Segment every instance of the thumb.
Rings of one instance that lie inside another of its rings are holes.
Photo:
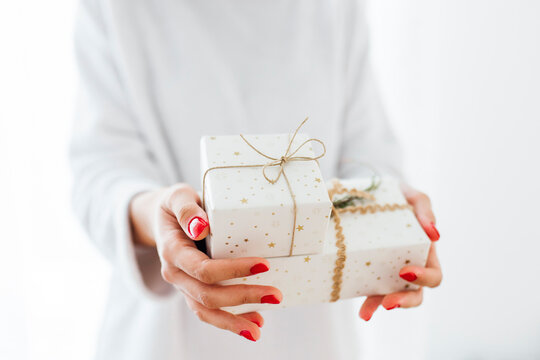
[[[193,240],[200,240],[205,238],[209,233],[209,223],[207,215],[200,205],[200,199],[197,193],[192,187],[185,185],[179,185],[181,186],[175,187],[168,199],[167,205],[170,210],[175,216],[179,224],[187,236]]]

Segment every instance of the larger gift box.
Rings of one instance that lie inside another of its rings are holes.
[[[206,241],[208,254],[213,258],[226,258],[256,256],[271,257],[322,253],[331,208],[331,204],[316,157],[313,146],[318,140],[310,140],[306,134],[265,135],[206,136],[201,139],[201,166],[203,181],[204,204],[210,224],[210,234]]]
[[[375,190],[367,192],[367,197],[362,198],[362,190],[373,187],[370,179],[339,181],[329,184],[336,206],[326,236],[323,253],[310,255],[273,258],[269,259],[270,268],[268,272],[248,277],[224,281],[222,285],[240,284],[269,285],[279,288],[284,296],[280,305],[262,304],[247,304],[223,309],[233,313],[242,313],[304,304],[328,302],[367,295],[386,294],[398,291],[416,289],[415,285],[401,279],[398,274],[401,268],[406,265],[424,266],[429,252],[430,241],[401,192],[398,182],[385,177]],[[358,196],[362,199],[356,200],[350,196]]]

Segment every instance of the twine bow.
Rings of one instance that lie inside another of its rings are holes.
[[[248,146],[249,146],[256,152],[270,161],[264,164],[244,165],[235,165],[211,167],[206,170],[203,176],[202,201],[204,208],[205,204],[205,189],[206,177],[209,172],[218,169],[241,168],[245,168],[262,167],[262,172],[263,176],[270,184],[274,184],[279,180],[282,175],[286,182],[293,204],[293,224],[289,256],[293,254],[294,243],[297,214],[297,206],[295,196],[285,171],[285,165],[290,162],[295,161],[316,161],[321,158],[326,154],[326,149],[324,143],[320,140],[315,138],[311,138],[305,141],[301,144],[293,151],[291,153],[291,148],[298,132],[303,125],[307,122],[308,118],[307,118],[302,121],[293,134],[284,155],[280,157],[273,157],[263,153],[253,145],[240,133],[240,136]],[[322,154],[313,157],[307,156],[294,156],[303,146],[311,142],[317,142],[322,146],[323,150]],[[280,167],[278,173],[274,178],[269,177],[266,172],[269,167],[274,167],[276,166]]]

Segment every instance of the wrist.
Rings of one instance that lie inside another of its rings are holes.
[[[156,245],[154,233],[154,224],[156,217],[156,213],[159,209],[165,189],[163,188],[137,193],[131,200],[129,207],[129,217],[132,233],[132,238],[134,243],[140,245],[155,247]]]

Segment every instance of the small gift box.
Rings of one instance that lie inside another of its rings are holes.
[[[319,167],[317,159],[324,155],[324,144],[322,155],[315,156],[312,146],[314,142],[323,143],[316,139],[309,139],[306,135],[297,133],[298,128],[294,134],[246,136],[204,136],[201,141],[201,162],[203,181],[203,200],[210,224],[210,236],[206,238],[207,250],[211,258],[226,258],[256,256],[265,257],[273,257],[308,254],[314,254],[322,252],[326,230],[328,226],[331,204]]]
[[[247,304],[223,309],[233,313],[241,313],[311,303],[332,302],[343,299],[367,295],[385,294],[410,289],[417,289],[416,285],[406,282],[399,277],[399,270],[406,265],[425,266],[430,245],[430,241],[403,196],[398,183],[392,179],[385,179],[377,186],[372,184],[369,179],[334,182],[329,192],[334,204],[331,222],[327,232],[324,251],[320,254],[273,258],[269,259],[270,271],[254,276],[224,281],[222,285],[239,284],[268,285],[279,288],[284,296],[280,305],[260,304]],[[371,191],[361,191],[367,188]]]

